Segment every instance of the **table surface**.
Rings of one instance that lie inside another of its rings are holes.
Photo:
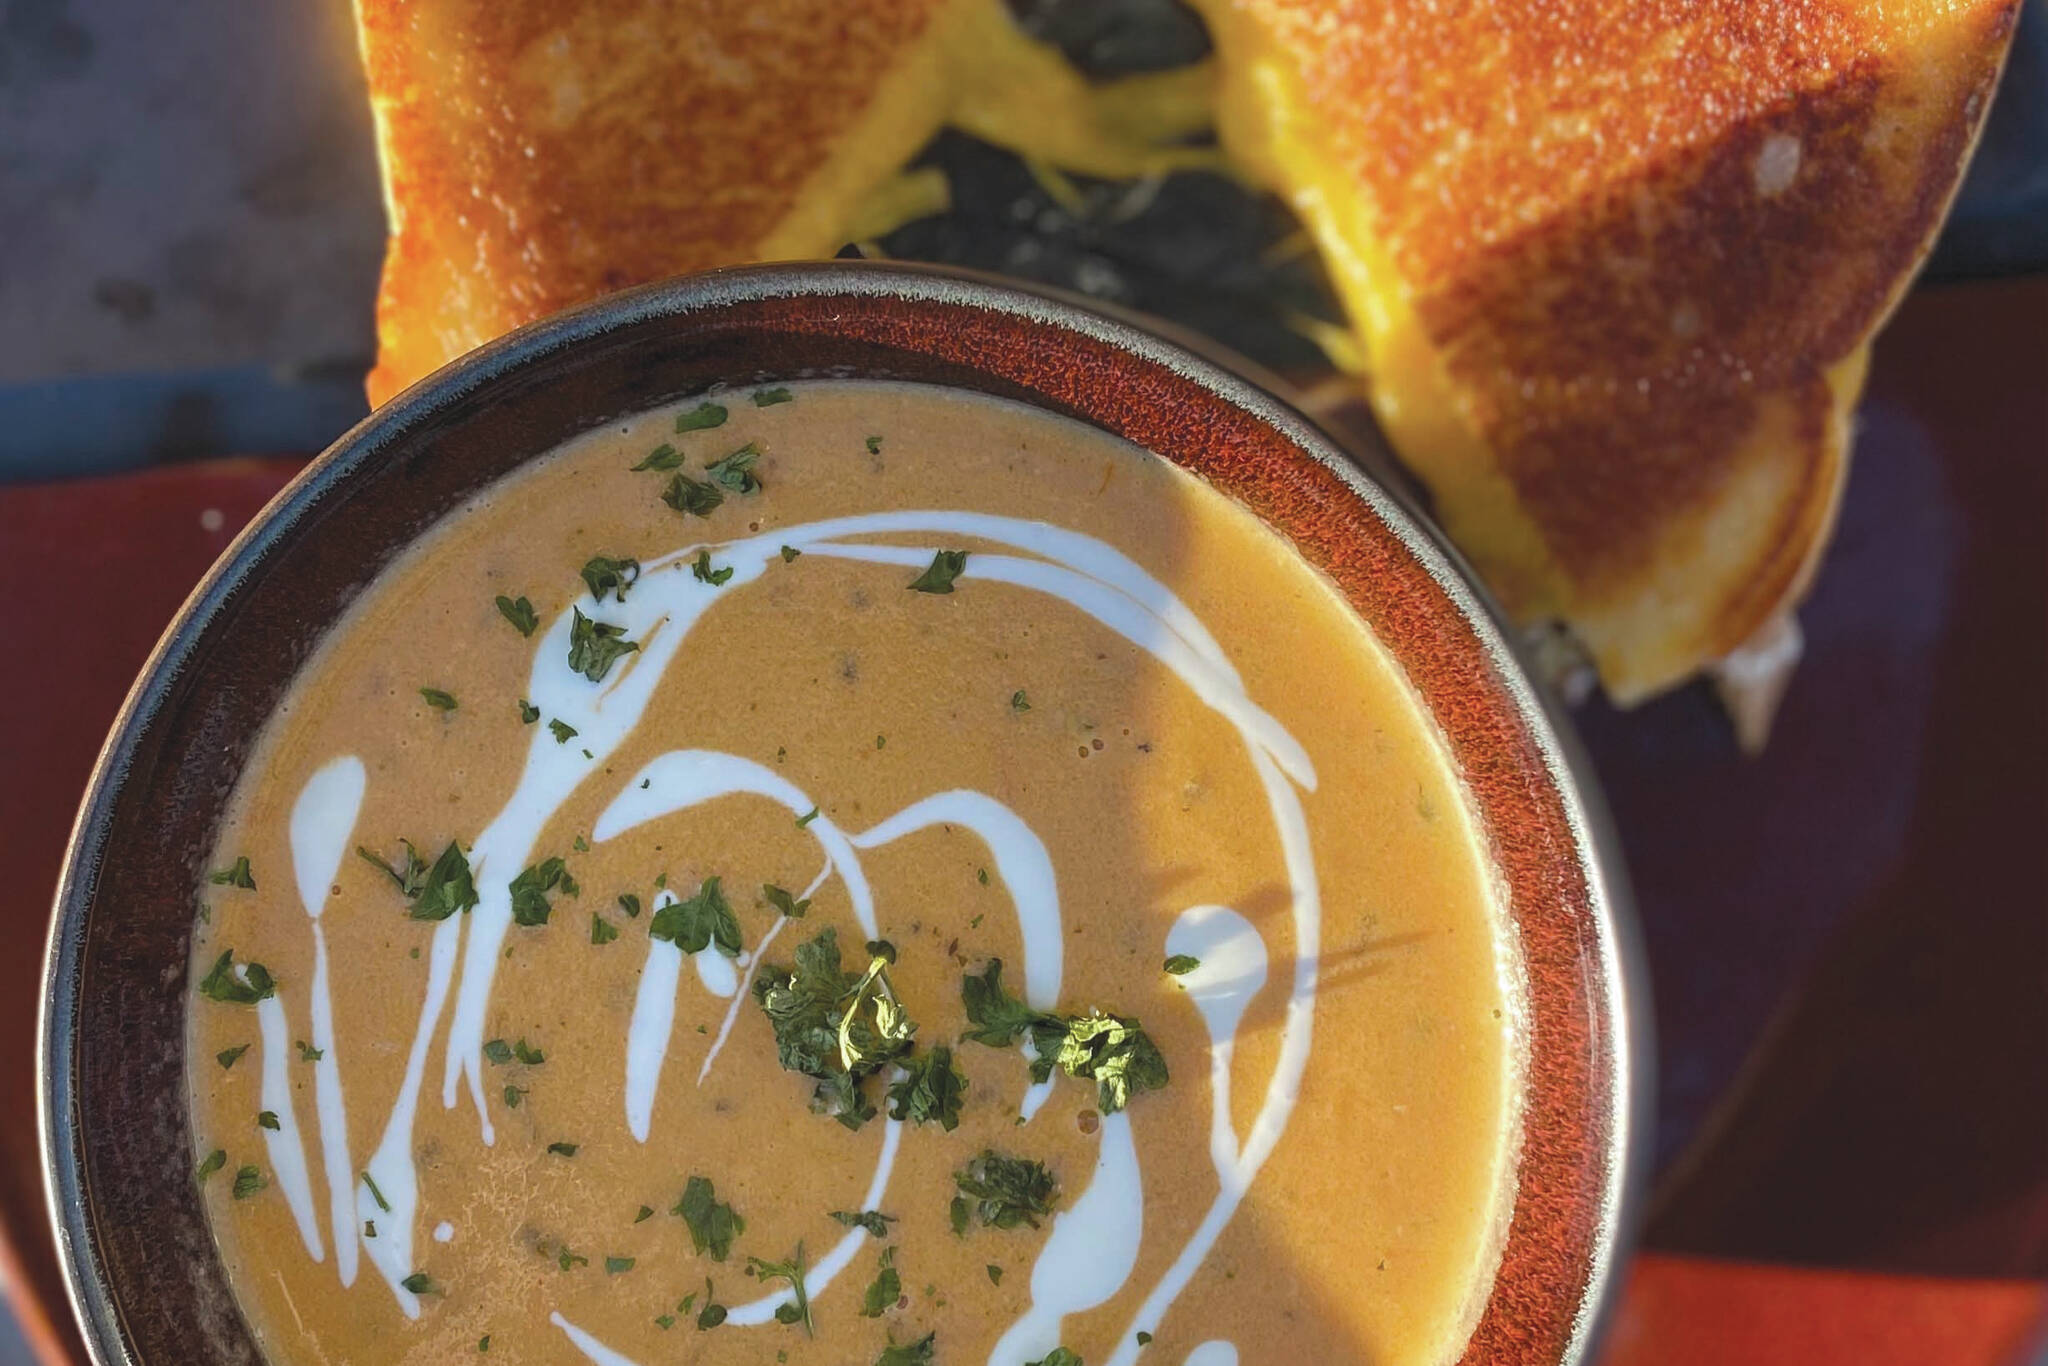
[[[1744,759],[1705,688],[1689,688],[1626,714],[1592,703],[1577,718],[1619,824],[1652,962],[1660,1083],[1655,1182],[1646,1232],[1608,1347],[1609,1363],[2018,1361],[2043,1340],[2048,1243],[2048,920],[2041,853],[2048,812],[2048,280],[1921,289],[1879,344],[1839,534],[1802,617],[1809,646],[1766,754]],[[13,872],[0,917],[21,948],[0,966],[0,1276],[42,1361],[82,1361],[55,1276],[31,1122],[34,1012],[48,906],[79,791],[129,682],[183,596],[235,533],[303,463],[295,457],[166,466],[115,478],[0,488],[0,653],[21,663],[0,677],[0,812]]]

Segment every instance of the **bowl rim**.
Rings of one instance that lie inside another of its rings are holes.
[[[113,814],[137,751],[208,628],[237,589],[313,508],[420,426],[495,379],[625,329],[746,303],[833,298],[974,308],[1026,326],[1070,333],[1162,368],[1271,428],[1340,480],[1434,582],[1472,633],[1562,810],[1585,900],[1603,1051],[1589,1069],[1590,1081],[1604,1088],[1607,1129],[1596,1145],[1604,1170],[1595,1198],[1583,1286],[1558,1366],[1587,1362],[1615,1297],[1617,1276],[1636,1229],[1642,1197],[1651,1089],[1647,980],[1639,934],[1611,819],[1562,708],[1522,660],[1505,616],[1429,517],[1366,471],[1336,440],[1274,393],[1285,385],[1215,343],[1159,320],[1044,287],[959,269],[900,263],[828,261],[726,268],[683,276],[611,295],[527,325],[443,365],[359,421],[298,473],[233,539],[186,599],[146,659],[95,761],[67,845],[54,899],[37,1020],[37,1125],[48,1213],[70,1306],[95,1362],[132,1362],[87,1216],[76,1119],[75,1038],[85,929]]]

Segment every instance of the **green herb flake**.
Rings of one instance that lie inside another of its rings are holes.
[[[502,1038],[495,1038],[485,1042],[482,1046],[482,1052],[489,1062],[495,1065],[504,1065],[510,1062],[513,1056],[511,1046]]]
[[[711,1281],[707,1277],[705,1297],[705,1301],[695,1320],[697,1328],[701,1331],[717,1327],[725,1322],[728,1314],[726,1307],[714,1301]]]
[[[479,1353],[488,1353],[490,1349],[491,1339],[491,1335],[487,1334],[480,1337],[477,1349]]]
[[[887,1093],[891,1118],[919,1123],[938,1123],[944,1131],[951,1132],[958,1126],[966,1089],[966,1078],[953,1064],[951,1049],[940,1045],[926,1054],[904,1058],[899,1063],[905,1074],[890,1086]]]
[[[762,453],[757,443],[749,442],[718,459],[706,463],[706,470],[712,481],[726,491],[743,495],[758,492],[762,486],[760,479],[752,472]]]
[[[1163,963],[1163,969],[1168,975],[1183,976],[1200,967],[1200,960],[1194,956],[1183,954],[1169,956]]]
[[[540,709],[522,698],[518,704],[519,713],[522,724],[530,725],[539,719],[541,714]]]
[[[579,608],[571,607],[573,616],[568,655],[569,667],[593,683],[601,682],[618,660],[639,649],[638,644],[626,639],[624,627],[586,617]]]
[[[866,1289],[860,1314],[865,1317],[876,1318],[896,1305],[902,1294],[900,1275],[894,1266],[895,1248],[891,1246],[883,1249],[880,1257],[876,1276]]]
[[[402,1288],[415,1295],[438,1293],[438,1288],[426,1272],[415,1272],[402,1279],[400,1283]]]
[[[643,1222],[652,1217],[654,1211],[652,1207],[644,1204],[639,1206],[633,1222],[635,1224]]]
[[[798,829],[805,828],[819,817],[820,812],[818,806],[813,806],[808,812],[796,818],[795,823]]]
[[[502,1097],[508,1109],[518,1109],[523,1098],[528,1092],[528,1088],[520,1088],[508,1083],[503,1089]]]
[[[1088,1016],[1067,1021],[1066,1034],[1054,1061],[1071,1077],[1096,1080],[1099,1109],[1106,1115],[1123,1110],[1134,1095],[1165,1088],[1170,1078],[1165,1058],[1136,1021],[1096,1012]]]
[[[682,1195],[670,1213],[685,1219],[696,1252],[710,1255],[715,1262],[727,1260],[733,1241],[746,1229],[745,1221],[729,1204],[716,1201],[713,1183],[709,1178],[693,1175],[688,1180]]]
[[[1086,1366],[1080,1355],[1062,1346],[1054,1349],[1051,1353],[1035,1362],[1026,1363],[1026,1366]]]
[[[227,1156],[224,1149],[214,1149],[198,1165],[196,1172],[197,1179],[202,1182],[225,1166]]]
[[[590,942],[594,945],[602,945],[615,941],[619,936],[618,929],[595,912],[592,912],[591,919]]]
[[[755,391],[752,395],[752,401],[757,408],[763,408],[793,401],[793,395],[787,387],[774,387]]]
[[[783,561],[789,563],[800,557],[803,552],[798,548],[785,544],[780,547],[779,552]]]
[[[965,1196],[955,1195],[950,1203],[949,1213],[952,1230],[956,1236],[964,1236],[969,1226],[971,1208]]]
[[[373,1238],[378,1237],[374,1220],[366,1220],[364,1223],[364,1236],[367,1238]]]
[[[637,559],[612,557],[598,555],[590,558],[580,570],[580,576],[589,588],[594,600],[601,604],[608,594],[614,595],[615,601],[623,603],[628,590],[640,577],[641,565]]]
[[[509,885],[514,923],[527,927],[545,925],[552,913],[547,894],[560,886],[566,871],[565,861],[559,857],[551,857],[522,871]]]
[[[575,1253],[565,1244],[559,1249],[556,1259],[558,1267],[564,1273],[568,1272],[578,1266],[586,1266],[590,1263],[588,1258]]]
[[[234,970],[232,949],[223,952],[199,985],[200,993],[208,999],[225,1004],[253,1005],[275,993],[275,982],[268,970],[261,963],[251,962],[244,964],[240,974]]]
[[[453,711],[459,706],[456,699],[450,692],[430,687],[421,687],[418,691],[429,707],[440,711]]]
[[[641,899],[636,893],[622,893],[617,898],[617,903],[629,918],[638,918],[643,910]]]
[[[875,1361],[875,1366],[933,1366],[936,1333],[928,1333],[923,1338],[909,1344],[891,1344],[885,1348]]]
[[[275,1112],[268,1110],[262,1110],[256,1117],[256,1122],[259,1128],[274,1131],[280,1130],[281,1126],[279,1118]]]
[[[1021,713],[1030,711],[1032,706],[1024,689],[1014,691],[1010,699],[1010,705],[1013,712]]]
[[[497,610],[525,637],[530,637],[538,627],[538,617],[529,599],[523,595],[515,599],[500,594],[495,599]]]
[[[263,1189],[266,1185],[258,1168],[254,1165],[245,1165],[238,1168],[234,1177],[232,1187],[232,1197],[237,1200],[246,1199]]]
[[[636,1258],[607,1255],[604,1265],[607,1274],[616,1275],[631,1271],[636,1263]]]
[[[221,1051],[216,1054],[216,1061],[223,1070],[231,1069],[234,1065],[249,1049],[250,1044],[242,1044]]]
[[[549,1143],[546,1150],[550,1154],[557,1155],[567,1158],[574,1158],[580,1149],[580,1144],[563,1141]]]
[[[880,454],[883,438],[878,435],[871,435],[865,438],[866,449],[870,455]]]
[[[706,549],[700,551],[692,565],[692,575],[698,581],[715,586],[721,586],[731,579],[735,571],[733,566],[717,569],[712,569],[710,551]]]
[[[986,1274],[992,1285],[1000,1286],[1004,1273],[1004,1268],[996,1264],[987,1264],[984,1269]]]
[[[990,885],[990,877],[987,868],[984,866],[977,869],[977,880],[981,886],[986,886]]]
[[[689,899],[672,903],[655,910],[648,933],[654,938],[673,943],[682,953],[693,954],[713,945],[724,957],[737,958],[742,946],[740,929],[736,918],[721,889],[721,878],[711,876]]]
[[[514,1055],[518,1062],[529,1066],[543,1064],[547,1059],[542,1049],[530,1046],[523,1036],[518,1039],[514,1047]]]
[[[676,1316],[666,1313],[655,1316],[654,1321],[657,1325],[665,1330],[672,1329],[676,1321]]]
[[[1029,1159],[1011,1157],[986,1148],[953,1176],[962,1197],[972,1202],[972,1213],[982,1226],[1009,1229],[1022,1224],[1038,1229],[1040,1219],[1050,1214],[1059,1194],[1056,1180],[1042,1163]]]
[[[871,1236],[880,1239],[887,1238],[890,1231],[888,1225],[896,1221],[896,1217],[875,1211],[840,1211],[831,1211],[830,1217],[844,1226],[861,1228]]]
[[[1141,1347],[1149,1345],[1153,1340],[1153,1333],[1141,1330],[1136,1333],[1136,1343]]]
[[[724,406],[707,401],[677,416],[674,430],[679,434],[691,431],[714,429],[725,424],[729,412]]]
[[[676,447],[668,443],[663,443],[656,447],[639,463],[631,467],[633,472],[650,471],[665,472],[677,469],[683,462],[683,455]]]
[[[782,915],[792,919],[804,918],[811,905],[811,898],[796,898],[784,888],[773,884],[763,884],[762,889],[763,898]]]
[[[793,1257],[780,1262],[770,1262],[758,1257],[749,1256],[747,1271],[766,1285],[773,1281],[786,1280],[791,1286],[791,1299],[778,1306],[774,1313],[777,1321],[786,1324],[802,1323],[807,1335],[815,1336],[805,1281],[805,1256],[803,1244],[799,1241]]]
[[[579,732],[572,726],[558,718],[551,718],[548,723],[548,728],[558,744],[565,744],[569,738],[576,736]]]
[[[662,496],[662,500],[678,512],[707,519],[724,501],[724,492],[714,483],[697,480],[679,472],[674,475]]]
[[[214,885],[232,886],[239,889],[252,890],[256,888],[249,859],[245,856],[239,856],[230,867],[212,872],[208,880]]]
[[[381,1212],[390,1213],[392,1208],[369,1173],[365,1170],[362,1174],[362,1179]]]
[[[864,1088],[866,1079],[909,1054],[916,1027],[897,1000],[882,958],[872,959],[865,973],[844,971],[835,929],[828,928],[796,950],[794,965],[764,964],[751,992],[769,1019],[777,1041],[778,1058],[784,1068],[817,1079],[812,1102],[814,1110],[829,1114],[844,1126],[855,1130],[878,1112]]]
[[[930,566],[907,586],[910,590],[933,594],[951,594],[954,590],[954,582],[964,572],[969,552],[942,550],[936,553]]]

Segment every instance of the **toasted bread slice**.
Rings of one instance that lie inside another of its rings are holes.
[[[946,122],[1073,170],[1115,176],[1162,170],[1214,154],[1171,145],[1208,121],[1208,72],[1188,71],[1107,88],[1088,87],[1052,50],[1024,39],[997,0],[578,0],[357,0],[358,25],[376,120],[391,234],[378,303],[379,360],[367,387],[377,403],[454,357],[521,324],[620,288],[710,266],[830,254],[848,240],[945,202],[932,178],[897,180],[901,166]]]
[[[1291,200],[1318,238],[1363,345],[1373,407],[1399,453],[1431,486],[1443,524],[1518,618],[1566,623],[1590,652],[1609,694],[1626,704],[1678,682],[1770,630],[1801,594],[1838,502],[1868,344],[1930,245],[1979,129],[2016,14],[2017,0],[1802,0],[1762,5],[1740,0],[1509,0],[1447,7],[1424,0],[1197,0],[1217,40],[1224,90],[1220,131],[1233,158]]]

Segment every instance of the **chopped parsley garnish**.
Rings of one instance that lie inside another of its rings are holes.
[[[794,396],[787,387],[774,387],[755,391],[752,395],[752,401],[756,407],[763,408],[793,401]]]
[[[638,644],[626,639],[624,627],[587,618],[578,608],[572,607],[573,618],[568,656],[569,667],[593,683],[602,681],[617,660],[639,648]]]
[[[911,590],[934,594],[951,594],[954,582],[965,568],[969,552],[942,550],[936,553],[930,566],[907,586]]]
[[[1010,1229],[1022,1224],[1038,1229],[1039,1219],[1050,1214],[1058,1197],[1057,1181],[1042,1163],[1028,1159],[1009,1157],[987,1148],[953,1176],[956,1186],[970,1204],[971,1213],[983,1226]]]
[[[264,1188],[266,1184],[262,1178],[260,1171],[255,1165],[244,1165],[237,1169],[232,1186],[232,1197],[237,1200],[246,1199]]]
[[[678,434],[690,431],[712,429],[724,425],[729,412],[721,405],[706,401],[676,418],[675,430]]]
[[[630,1271],[636,1263],[636,1259],[632,1257],[624,1257],[607,1255],[604,1264],[607,1274],[616,1275]]]
[[[215,1172],[221,1170],[225,1165],[227,1158],[224,1149],[215,1149],[199,1164],[196,1171],[197,1179],[202,1182]]]
[[[706,469],[712,481],[727,491],[743,495],[757,492],[762,486],[758,477],[752,472],[762,453],[756,442],[749,442],[718,459],[706,463]]]
[[[878,1318],[888,1309],[896,1304],[902,1293],[900,1276],[894,1265],[895,1248],[891,1246],[883,1249],[878,1264],[877,1274],[865,1291],[861,1313],[863,1317]]]
[[[899,1062],[905,1074],[890,1086],[887,1093],[891,1118],[922,1123],[937,1122],[947,1133],[957,1128],[967,1080],[953,1064],[951,1049],[940,1045],[927,1054],[904,1058]]]
[[[652,1217],[654,1211],[652,1207],[643,1204],[639,1207],[633,1222],[638,1223],[643,1222]]]
[[[721,955],[735,959],[742,948],[738,922],[723,894],[718,876],[706,879],[693,897],[657,908],[652,918],[649,933],[654,938],[673,943],[681,952],[694,954],[714,944]]]
[[[426,865],[411,842],[402,839],[405,861],[402,869],[383,859],[365,847],[357,846],[358,855],[384,872],[411,903],[410,918],[423,921],[441,921],[458,912],[465,912],[479,903],[470,868],[458,842],[451,840],[431,865]]]
[[[548,729],[552,733],[558,744],[565,744],[568,739],[574,737],[579,733],[575,728],[559,718],[551,718],[548,723]]]
[[[594,945],[601,945],[615,941],[619,936],[618,929],[593,910],[591,918],[590,942]]]
[[[541,1065],[547,1060],[542,1049],[530,1046],[522,1035],[514,1045],[514,1055],[518,1062],[525,1065]]]
[[[281,1129],[280,1120],[274,1111],[264,1110],[258,1113],[256,1120],[258,1127],[268,1130],[276,1131]]]
[[[683,463],[683,455],[676,447],[668,443],[662,443],[651,451],[648,456],[639,463],[631,467],[633,472],[646,471],[666,472],[676,469]]]
[[[565,861],[559,857],[551,857],[524,870],[509,884],[513,920],[521,926],[537,926],[546,924],[551,913],[551,907],[547,894],[562,884],[566,871]]]
[[[1106,1114],[1122,1110],[1134,1094],[1164,1088],[1170,1079],[1165,1059],[1137,1021],[1097,1012],[1082,1017],[1062,1017],[1033,1010],[1002,989],[1000,960],[991,960],[982,976],[968,975],[962,981],[962,998],[971,1026],[961,1038],[993,1047],[1008,1047],[1028,1035],[1036,1055],[1030,1067],[1034,1081],[1043,1081],[1057,1067],[1074,1077],[1097,1082],[1099,1108]]]
[[[430,687],[421,687],[418,691],[429,707],[440,711],[452,711],[458,708],[458,701],[450,692]]]
[[[886,1347],[876,1360],[875,1366],[932,1366],[934,1355],[935,1333],[928,1333],[923,1338],[908,1344],[892,1344]]]
[[[693,1175],[688,1180],[680,1199],[670,1212],[684,1219],[689,1230],[693,1246],[699,1254],[707,1253],[716,1261],[726,1261],[734,1239],[745,1230],[745,1221],[730,1205],[716,1201],[713,1184],[709,1178]]]
[[[551,1154],[569,1158],[574,1158],[579,1150],[580,1145],[570,1142],[559,1141],[548,1144],[546,1151]]]
[[[707,519],[724,501],[724,493],[716,484],[697,480],[679,471],[671,480],[662,496],[663,501],[679,512]]]
[[[869,454],[880,454],[883,438],[878,435],[870,435],[865,440],[865,445]]]
[[[594,599],[601,603],[608,593],[614,594],[617,602],[624,602],[627,591],[637,580],[641,572],[640,562],[629,557],[621,559],[598,555],[587,561],[580,571],[580,575],[589,588]]]
[[[1136,1333],[1135,1338],[1137,1344],[1141,1347],[1149,1345],[1153,1339],[1153,1333],[1141,1330]]]
[[[865,948],[871,958],[879,958],[889,965],[893,965],[897,962],[898,953],[894,944],[890,941],[882,939],[866,941]]]
[[[629,918],[637,918],[642,912],[642,905],[641,898],[635,893],[622,893],[617,898],[617,903]]]
[[[212,1001],[229,1004],[252,1005],[275,994],[275,982],[268,970],[261,963],[251,962],[244,964],[242,973],[236,974],[233,964],[233,953],[231,949],[222,953],[199,986],[200,993]]]
[[[727,1308],[714,1302],[712,1284],[707,1276],[704,1304],[696,1317],[696,1325],[700,1331],[717,1327],[725,1322],[728,1314]]]
[[[321,1061],[324,1056],[324,1050],[313,1046],[304,1041],[296,1041],[296,1047],[301,1061],[309,1063]]]
[[[480,1353],[488,1353],[490,1349],[491,1338],[491,1334],[485,1334],[479,1340],[477,1351]]]
[[[502,1038],[495,1038],[485,1042],[482,1046],[483,1055],[494,1065],[505,1065],[512,1060],[513,1054],[511,1046]]]
[[[1020,689],[1012,693],[1010,704],[1012,710],[1019,713],[1026,712],[1032,709],[1025,690]]]
[[[812,1108],[831,1115],[847,1128],[857,1128],[877,1113],[862,1085],[866,1079],[909,1053],[915,1027],[895,997],[882,959],[873,960],[865,973],[844,972],[835,929],[828,928],[795,950],[795,966],[765,965],[754,983],[753,996],[770,1019],[777,1041],[778,1058],[784,1068],[817,1079]]]
[[[380,1210],[387,1213],[391,1212],[392,1208],[369,1173],[365,1170],[362,1174],[362,1179]]]
[[[415,1295],[438,1293],[434,1283],[426,1272],[415,1272],[402,1279],[400,1283],[402,1288]]]
[[[888,1225],[896,1220],[896,1216],[887,1215],[876,1211],[841,1211],[831,1211],[831,1216],[834,1220],[847,1227],[859,1227],[877,1239],[889,1237]]]
[[[799,828],[805,828],[820,815],[819,807],[813,806],[808,812],[796,818],[795,824]]]
[[[782,915],[791,918],[802,918],[806,915],[811,904],[811,898],[796,898],[784,888],[771,884],[763,884],[762,893],[765,900]]]
[[[529,599],[522,595],[516,599],[500,594],[495,600],[497,610],[525,637],[530,637],[538,627],[538,617]]]
[[[800,557],[803,552],[797,548],[786,544],[781,546],[779,552],[784,562],[789,563]]]
[[[503,1089],[503,1100],[507,1107],[513,1109],[518,1108],[524,1095],[528,1093],[528,1088],[520,1088],[508,1083]]]
[[[519,712],[522,724],[530,725],[539,719],[541,714],[540,709],[524,699],[521,699],[518,704]]]
[[[752,1255],[748,1259],[747,1274],[757,1277],[764,1285],[775,1280],[788,1280],[792,1290],[792,1298],[775,1309],[776,1321],[786,1324],[802,1323],[808,1335],[815,1335],[805,1283],[805,1257],[803,1245],[800,1241],[792,1258],[781,1262],[770,1262]]]
[[[1086,1366],[1083,1360],[1076,1352],[1061,1346],[1054,1349],[1051,1353],[1035,1362],[1026,1363],[1026,1366]]]
[[[984,1269],[992,1285],[1000,1285],[1004,1274],[1004,1268],[996,1264],[987,1264]]]
[[[223,1070],[231,1069],[234,1065],[248,1050],[250,1045],[245,1043],[221,1051],[216,1054],[216,1060]]]
[[[212,872],[209,879],[212,884],[229,886],[246,890],[255,890],[256,886],[249,859],[245,856],[239,856],[230,867]]]
[[[1183,954],[1169,956],[1163,963],[1163,969],[1168,975],[1183,976],[1200,967],[1200,960],[1194,956]]]
[[[712,568],[710,552],[706,549],[700,551],[692,565],[692,575],[698,581],[717,586],[721,586],[731,579],[735,571],[731,565],[718,570]]]
[[[586,1266],[590,1263],[588,1258],[575,1253],[565,1244],[559,1248],[556,1260],[560,1271],[567,1273],[577,1266]]]

